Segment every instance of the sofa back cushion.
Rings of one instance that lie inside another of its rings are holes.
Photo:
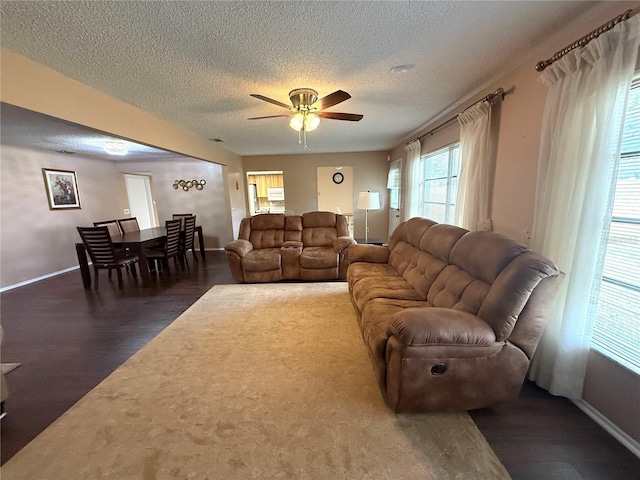
[[[251,227],[248,240],[253,244],[254,249],[273,248],[277,248],[281,246],[284,241],[285,218],[285,214],[262,214],[250,218]]]
[[[520,321],[516,324],[534,291],[542,281],[548,278],[557,276],[559,272],[554,264],[544,257],[532,251],[527,250],[520,254],[504,268],[493,283],[477,315],[491,325],[495,331],[497,340],[500,341],[510,337],[515,327],[520,331],[518,335],[518,345],[527,345],[532,337],[541,335],[544,322],[540,323],[536,332],[536,325],[529,325],[525,327]],[[544,301],[538,299],[538,303],[531,308],[545,312]],[[529,348],[529,355],[533,354],[533,349]],[[535,312],[531,316],[536,317]],[[495,319],[501,319],[497,323]]]
[[[302,216],[298,215],[286,215],[285,218],[285,230],[284,235],[285,241],[302,241],[302,231],[303,229]]]
[[[479,316],[492,326],[497,335],[502,335],[498,340],[502,340],[508,336],[526,300],[518,305],[510,300],[514,289],[492,288],[501,274],[517,257],[528,250],[523,246],[504,236],[490,232],[469,232],[460,238],[452,248],[449,259],[449,264],[437,277],[427,295],[427,300],[435,306],[465,311]],[[494,307],[490,309],[484,305],[489,295],[491,291],[492,303]],[[497,305],[510,305],[503,308]],[[485,315],[479,315],[484,310]]]
[[[414,257],[420,253],[420,242],[425,232],[436,223],[430,220],[415,217],[408,220],[400,224],[394,231],[388,244],[389,254],[388,264],[401,276],[402,276]]]
[[[418,251],[411,259],[401,276],[425,299],[429,290],[438,276],[448,264],[449,256],[451,250],[456,243],[467,231],[467,230],[451,225],[441,224],[434,224],[425,231],[420,240]]]
[[[338,222],[337,217],[344,217],[331,212],[309,212],[302,215],[302,240],[305,247],[332,247],[334,239],[341,235],[338,234]]]
[[[448,264],[450,252],[455,243],[468,231],[451,225],[439,224],[430,220],[416,217],[402,223],[393,233],[389,242],[389,265],[412,286],[421,297],[426,299],[428,292],[436,278]]]

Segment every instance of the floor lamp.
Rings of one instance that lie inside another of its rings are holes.
[[[365,210],[365,243],[368,243],[368,210],[376,210],[380,209],[379,193],[367,191],[368,192],[359,192],[357,207],[358,209]]]

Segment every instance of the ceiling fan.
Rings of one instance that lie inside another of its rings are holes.
[[[306,132],[314,130],[319,124],[321,118],[348,121],[358,121],[362,119],[363,115],[357,114],[333,112],[327,112],[323,110],[348,100],[351,96],[345,91],[339,90],[319,99],[317,91],[309,88],[298,88],[289,92],[289,98],[292,105],[290,106],[277,100],[258,94],[249,94],[253,97],[281,107],[290,111],[286,114],[255,117],[248,118],[251,120],[282,117],[290,117],[290,126],[295,130],[299,132],[299,143],[302,144],[304,138],[304,148],[307,148],[306,141]]]

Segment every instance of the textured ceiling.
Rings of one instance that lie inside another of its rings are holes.
[[[570,20],[586,15],[603,2],[529,1],[508,2],[350,1],[126,1],[16,2],[4,0],[0,3],[2,46],[204,137],[224,139],[220,146],[241,155],[389,150],[442,111],[522,63],[533,47],[540,45]],[[286,113],[283,109],[248,96],[254,92],[288,103],[288,91],[302,86],[316,89],[321,97],[341,88],[352,95],[351,99],[328,110],[364,114],[362,122],[324,120],[317,130],[309,133],[306,151],[297,142],[297,133],[288,127],[286,118],[249,121],[248,117]],[[390,68],[407,63],[415,66],[403,74],[390,74]]]

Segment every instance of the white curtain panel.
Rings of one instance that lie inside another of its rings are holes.
[[[388,174],[387,189],[399,189],[401,186],[401,174],[402,160],[400,159],[392,162],[391,161]]]
[[[420,181],[421,176],[419,171],[420,167],[420,151],[421,145],[419,140],[415,140],[405,146],[405,150],[407,154],[405,173],[405,180],[404,184],[406,188],[403,191],[404,196],[403,215],[404,220],[420,215],[420,208],[422,196],[422,185]]]
[[[486,100],[469,108],[457,116],[460,127],[461,164],[457,190],[455,214],[455,224],[470,230],[490,230],[491,221],[490,216],[491,200],[494,166],[491,144],[491,104]]]
[[[640,15],[620,24],[582,48],[574,50],[549,67],[539,78],[549,89],[543,119],[532,243],[532,248],[553,260],[565,275],[548,324],[532,363],[530,377],[553,394],[576,399],[581,398],[603,260],[604,249],[610,214],[615,169],[619,154],[622,117],[637,58],[640,39]]]

